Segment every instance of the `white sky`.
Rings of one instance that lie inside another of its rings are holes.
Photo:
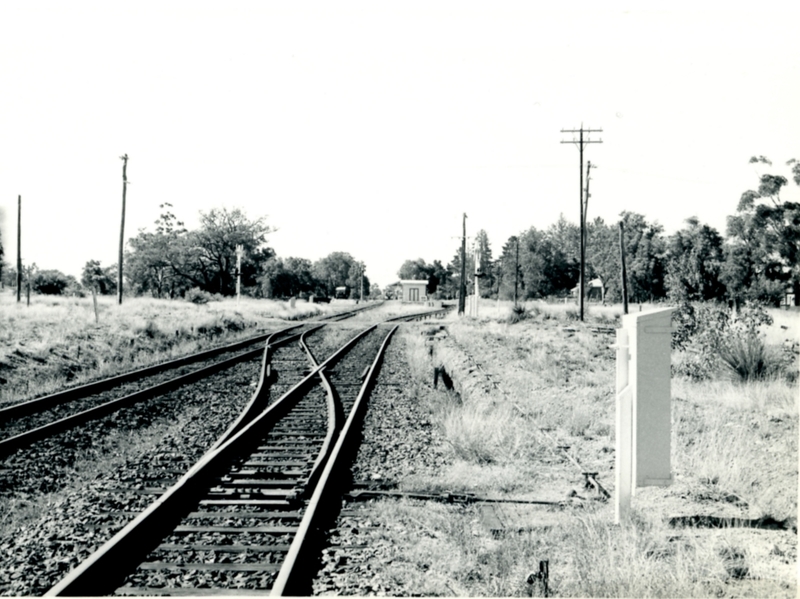
[[[121,204],[121,154],[130,155],[126,237],[152,225],[164,201],[192,228],[199,210],[235,205],[279,228],[268,240],[279,255],[314,259],[342,250],[365,262],[372,282],[390,284],[405,259],[450,260],[459,244],[462,212],[468,213],[468,234],[485,228],[497,257],[507,238],[532,225],[544,229],[562,214],[578,222],[578,150],[559,129],[586,126],[604,129],[585,153],[593,163],[589,217],[614,222],[622,210],[638,211],[673,232],[692,214],[724,232],[726,215],[734,213],[741,192],[757,186],[757,169],[747,163],[750,155],[767,155],[776,166],[758,171],[789,175],[786,160],[800,157],[800,68],[799,3],[642,3],[638,2],[557,3],[329,2],[0,2],[0,227],[7,263],[16,263],[16,195],[23,199],[23,261],[77,275],[88,259],[116,262]],[[795,184],[783,197],[800,198]]]

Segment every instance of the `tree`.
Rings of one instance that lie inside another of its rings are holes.
[[[37,270],[33,276],[31,282],[31,289],[38,293],[48,295],[62,295],[67,288],[72,285],[76,285],[77,283],[74,277],[67,275],[60,271],[51,269],[52,270]]]
[[[482,275],[479,285],[480,289],[481,297],[491,297],[494,288],[495,278],[493,267],[492,251],[488,235],[485,230],[481,229],[476,233],[475,242],[475,247],[479,254],[479,271]],[[468,271],[468,277],[475,273]]]
[[[398,271],[397,274],[401,280],[419,280],[428,279],[433,273],[433,266],[428,264],[421,258],[414,260],[406,260]]]
[[[275,255],[273,251],[265,247],[266,237],[273,230],[266,225],[264,217],[250,220],[240,208],[227,209],[223,208],[200,213],[201,226],[199,231],[189,232],[187,253],[190,272],[181,273],[199,284],[201,288],[210,292],[217,292],[223,295],[234,295],[236,286],[236,246],[243,245],[244,255],[242,261],[242,285],[248,287],[256,285],[259,266]]]
[[[4,260],[4,250],[2,240],[2,232],[0,232],[0,289],[4,284],[4,275],[7,265]]]
[[[171,204],[165,203],[159,206],[164,211],[155,222],[156,228],[154,234],[140,229],[138,236],[128,241],[131,251],[126,255],[127,277],[137,294],[150,293],[156,297],[173,297],[182,295],[190,288],[197,285],[188,274],[190,269],[186,262],[188,243],[188,233],[183,222],[179,221],[171,211]]]
[[[722,238],[716,230],[706,225],[701,225],[695,216],[686,220],[687,227],[675,233],[669,240],[666,282],[669,297],[674,301],[682,302],[691,301],[705,301],[722,299],[725,293],[725,286],[720,278],[720,273],[723,257]]]
[[[728,228],[729,246],[726,252],[725,278],[729,285],[733,299],[758,299],[775,302],[782,296],[785,285],[790,282],[795,294],[795,305],[800,305],[800,203],[788,201],[782,201],[780,197],[781,190],[788,185],[788,179],[780,175],[761,174],[758,189],[745,191],[739,201],[736,214],[728,217]],[[800,185],[800,162],[792,158],[786,165],[791,167],[792,178],[796,185]],[[750,164],[773,164],[767,158],[754,156],[750,160]]]
[[[89,288],[95,288],[98,293],[102,295],[106,295],[117,294],[115,275],[117,271],[117,265],[112,265],[103,269],[100,262],[95,260],[90,260],[84,265],[81,276],[81,284]]]
[[[312,267],[312,273],[317,282],[319,291],[323,294],[330,296],[334,295],[336,287],[347,286],[358,292],[360,288],[361,275],[365,270],[364,264],[356,261],[351,255],[345,252],[334,252],[314,263]],[[364,289],[365,297],[369,292],[369,278],[364,275]]]
[[[156,222],[156,233],[142,232],[128,243],[132,249],[127,261],[129,277],[139,292],[148,291],[159,297],[167,294],[171,297],[185,293],[189,288],[197,287],[207,292],[234,295],[236,287],[236,245],[243,245],[244,251],[241,267],[242,286],[253,289],[258,286],[264,264],[274,256],[274,251],[265,246],[267,234],[271,232],[263,217],[251,221],[240,208],[211,209],[208,213],[200,212],[201,228],[190,232],[169,210],[170,204],[162,204],[165,211]]]
[[[436,294],[436,297],[451,299],[455,297],[455,292],[453,288],[452,281],[453,273],[438,260],[434,260],[432,264],[432,271],[428,281],[428,294]]]
[[[625,228],[625,247],[629,296],[633,302],[651,301],[665,296],[666,292],[664,285],[665,253],[666,248],[662,233],[664,229],[657,223],[648,223],[643,215],[625,211],[620,216]],[[603,283],[605,291],[605,298],[611,301],[621,301],[621,264],[619,252],[619,234],[617,226],[606,225],[602,219],[596,218],[593,222],[588,223],[589,239],[586,250],[587,264],[587,278],[599,277]]]
[[[261,275],[259,279],[264,297],[296,297],[313,293],[317,284],[311,272],[313,266],[308,259],[290,257],[285,259],[273,257],[264,264]]]

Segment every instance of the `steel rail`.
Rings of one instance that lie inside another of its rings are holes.
[[[43,425],[5,439],[0,440],[0,457],[6,456],[14,451],[37,441],[62,432],[71,428],[108,415],[120,409],[168,392],[181,386],[211,375],[239,363],[256,357],[262,353],[266,353],[264,348],[258,347],[174,378],[137,391]],[[303,325],[295,325],[266,336],[273,337]],[[250,340],[245,346],[256,341]],[[272,343],[280,343],[284,340]]]
[[[384,322],[390,323],[393,322],[402,322],[423,319],[435,316],[442,316],[452,310],[452,305],[435,310],[428,311],[398,316],[386,319]]]
[[[314,380],[322,369],[336,363],[359,339],[375,329],[376,325],[372,325],[354,337],[282,396],[221,445],[210,450],[173,485],[162,494],[146,509],[47,592],[44,596],[92,596],[108,594],[117,589],[133,564],[139,564],[164,536],[174,529],[184,514],[184,506],[209,486],[208,482],[215,473],[223,469],[226,463],[235,457],[239,445],[248,443],[262,435],[276,424],[302,396],[304,391]]]
[[[306,497],[316,485],[332,450],[334,440],[341,427],[341,422],[337,408],[336,395],[329,378],[324,368],[320,368],[318,372],[321,382],[326,392],[326,405],[328,416],[327,420],[328,424],[326,437],[308,476],[301,496]],[[300,340],[302,346],[314,368],[320,366],[311,351],[305,343],[303,334]]]
[[[272,352],[276,347],[287,344],[299,338],[302,344],[303,337],[322,328],[325,324],[320,324],[298,334],[274,341],[273,337],[303,325],[298,325],[277,332],[268,338],[264,352],[260,374],[256,389],[250,400],[238,417],[212,447],[218,447],[230,438],[263,410],[268,397],[265,392],[270,371],[270,361]]]
[[[366,405],[366,398],[375,379],[386,348],[392,336],[397,329],[397,324],[389,331],[369,369],[348,417],[338,437],[336,444],[315,488],[280,571],[272,587],[271,596],[297,596],[309,594],[308,584],[309,574],[307,566],[313,559],[314,533],[323,528],[324,521],[330,518],[334,503],[338,507],[335,498],[340,491],[337,487],[346,477],[342,476],[342,471],[346,465],[347,452],[352,449],[356,432],[356,423],[363,415]]]
[[[84,397],[107,390],[115,386],[167,370],[175,368],[213,357],[219,354],[240,349],[247,346],[286,332],[303,325],[297,324],[279,330],[270,334],[263,334],[230,344],[207,350],[96,381],[16,404],[0,409],[0,421],[5,421],[38,412],[71,400]]]
[[[376,303],[374,302],[352,310],[339,312],[316,318],[311,318],[310,320],[324,321],[327,320],[335,321],[342,320],[349,318],[361,312],[379,307],[384,303],[380,302]]]

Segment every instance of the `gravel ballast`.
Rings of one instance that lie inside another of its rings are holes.
[[[177,390],[162,397],[136,405],[13,454],[0,465],[0,489],[6,517],[13,514],[20,520],[18,526],[6,527],[0,542],[0,595],[41,595],[148,505],[165,489],[189,469],[225,430],[253,395],[260,372],[260,360],[254,360],[231,368],[198,383]],[[41,504],[48,493],[49,498],[44,507],[29,515],[28,522],[21,519],[28,503]]]

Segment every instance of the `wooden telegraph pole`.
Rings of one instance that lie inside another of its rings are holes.
[[[620,248],[622,288],[623,304],[624,314],[628,314],[628,294],[626,268],[626,261],[624,243],[624,225],[623,221],[619,221],[619,240]]]
[[[118,262],[118,304],[121,305],[123,298],[123,260],[124,238],[124,232],[126,205],[126,191],[127,183],[126,170],[128,158],[127,154],[120,157],[123,161],[123,172],[122,176],[123,180],[122,207]]]
[[[602,132],[602,129],[592,129],[590,128],[584,129],[582,125],[579,130],[561,130],[562,133],[579,133],[579,139],[567,141],[562,140],[561,143],[574,143],[578,144],[580,157],[579,166],[580,186],[579,184],[580,226],[581,230],[580,235],[580,282],[579,287],[580,301],[579,299],[580,321],[584,320],[585,269],[585,231],[583,169],[583,157],[584,145],[591,143],[602,143],[602,140],[596,140],[584,139],[584,133]]]
[[[21,195],[18,195],[18,216],[17,239],[17,270],[16,275],[17,297],[17,302],[21,302],[22,274],[21,242]]]
[[[515,257],[514,280],[514,305],[516,308],[518,301],[518,281],[519,247],[519,237],[515,235],[515,242],[516,246],[515,251]]]
[[[461,257],[460,281],[458,310],[458,315],[461,316],[465,313],[466,278],[466,220],[467,216],[464,212],[462,222],[462,234]]]

